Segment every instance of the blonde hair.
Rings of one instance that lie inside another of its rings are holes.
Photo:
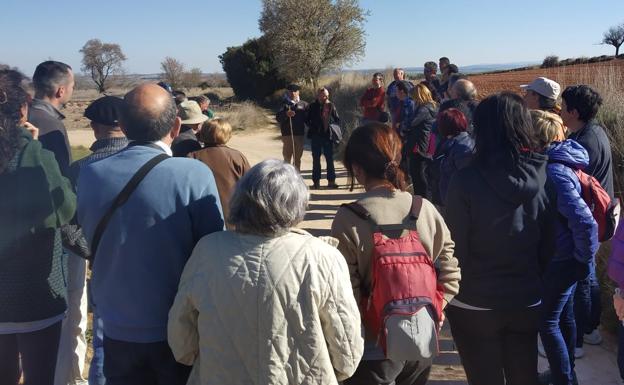
[[[541,149],[545,148],[553,142],[557,142],[565,140],[565,128],[561,117],[553,113],[540,110],[532,110],[530,111],[536,139]]]
[[[215,145],[226,144],[230,139],[232,135],[232,127],[230,123],[226,120],[222,118],[216,118],[208,120],[203,124],[201,129],[198,135],[198,139],[202,142],[207,145]]]
[[[416,105],[422,105],[426,104],[431,103],[435,105],[436,104],[430,91],[428,87],[422,83],[420,83],[413,87],[411,96],[414,101]]]

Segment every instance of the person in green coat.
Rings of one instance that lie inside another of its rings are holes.
[[[23,75],[13,70],[1,70],[0,75],[0,197],[0,295],[0,378],[7,383],[17,384],[23,374],[25,384],[53,384],[62,321],[66,310],[66,268],[63,263],[60,226],[69,223],[75,213],[76,199],[68,180],[62,176],[53,153],[43,149],[40,143],[33,138],[37,133],[37,129],[26,122],[29,96],[22,87]]]

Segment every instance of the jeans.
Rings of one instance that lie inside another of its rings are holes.
[[[425,385],[428,380],[431,367],[422,368],[417,361],[412,361],[398,362],[385,359],[387,360],[365,360],[361,361],[353,376],[343,382],[344,385]]]
[[[446,308],[447,317],[450,323],[452,334],[468,379],[468,383],[474,385],[537,385],[537,338],[539,319],[539,307],[499,310],[468,310],[451,305]]]
[[[618,344],[617,361],[620,374],[622,380],[624,381],[624,327],[622,323],[622,321],[619,322],[618,331]]]
[[[313,166],[312,179],[315,184],[319,182],[321,178],[321,164],[320,159],[322,153],[324,155],[327,165],[327,180],[330,182],[334,182],[336,178],[333,157],[333,143],[328,138],[318,137],[312,137],[311,142],[311,147],[313,162]]]
[[[577,328],[576,347],[583,347],[583,335],[591,332],[597,328],[600,323],[601,309],[600,287],[597,279],[595,262],[592,261],[590,265],[590,271],[588,276],[584,279],[578,281],[574,295],[574,310]]]
[[[167,341],[151,343],[137,343],[114,340],[104,336],[104,373],[107,385],[186,385],[192,367],[179,364],[175,359]]]
[[[97,313],[97,309],[93,308],[93,331],[92,336],[93,356],[91,360],[88,376],[89,385],[105,385],[106,381],[103,370],[104,364],[103,324],[102,320]]]
[[[573,308],[574,304],[573,297],[574,289],[579,277],[576,271],[576,265],[581,263],[572,260],[551,262],[547,268],[544,277],[544,287],[541,310],[542,314],[540,333],[542,341],[550,366],[553,385],[571,385],[573,380],[574,364],[574,351],[576,340],[576,327]]]
[[[23,385],[53,385],[62,323],[58,322],[46,328],[28,333],[6,334],[0,334],[0,385],[18,385],[20,377],[20,358],[24,380]]]

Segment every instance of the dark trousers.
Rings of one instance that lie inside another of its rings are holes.
[[[413,192],[415,195],[419,195],[431,201],[431,190],[429,184],[428,170],[431,160],[414,153],[408,154],[409,164],[409,174],[412,182]]]
[[[620,374],[622,380],[624,381],[624,326],[620,320],[617,332],[618,332],[618,344],[617,361]]]
[[[428,380],[431,367],[422,368],[417,361],[398,362],[389,360],[362,360],[353,376],[342,383],[346,385],[425,385]]]
[[[107,385],[185,385],[192,368],[176,362],[172,352],[166,341],[151,343],[134,343],[114,340],[104,336],[104,374]]]
[[[7,334],[0,334],[0,385],[18,385],[20,378],[20,357],[24,380],[23,385],[53,385],[62,323],[60,321],[47,328],[29,333]]]
[[[535,307],[513,310],[495,310],[485,311],[461,309],[455,306],[448,306],[445,310],[450,323],[452,334],[468,379],[468,383],[472,385],[537,385],[537,337],[539,318],[539,307]]]
[[[324,155],[327,165],[327,180],[330,182],[334,182],[336,178],[333,157],[333,144],[329,139],[320,137],[312,137],[311,142],[311,149],[313,161],[312,179],[314,183],[318,183],[321,178],[321,163],[320,158],[322,153]]]
[[[573,299],[574,288],[579,277],[576,271],[577,261],[558,261],[549,263],[544,276],[544,287],[541,310],[543,315],[540,327],[540,335],[550,366],[553,385],[572,385],[574,374],[574,351],[576,340],[576,327],[573,308],[574,304]]]
[[[591,332],[597,328],[600,323],[600,318],[602,309],[601,302],[600,287],[596,273],[595,262],[591,262],[589,275],[584,279],[578,281],[575,291],[574,298],[574,310],[577,328],[576,347],[583,347],[583,335]]]

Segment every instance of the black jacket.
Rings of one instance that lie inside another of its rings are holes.
[[[306,122],[309,128],[308,135],[309,138],[318,137],[330,140],[330,134],[329,129],[324,128],[322,116],[322,109],[323,107],[320,102],[317,100],[309,105],[308,110],[307,118]],[[327,102],[331,105],[331,109],[329,119],[329,124],[340,124],[340,120],[335,105],[331,102]]]
[[[614,195],[613,172],[611,146],[608,138],[603,128],[594,120],[587,123],[583,128],[576,132],[571,134],[569,138],[575,140],[587,150],[589,157],[589,166],[583,171],[593,176],[599,181],[602,186],[613,199]]]
[[[483,164],[475,160],[468,166],[456,172],[449,185],[446,202],[446,220],[455,244],[455,255],[459,261],[462,272],[462,279],[457,299],[469,305],[491,309],[521,309],[537,303],[541,297],[541,276],[543,269],[555,251],[556,193],[546,178],[547,156],[535,153],[521,154],[516,166],[505,167],[504,157],[493,154],[489,163]]]
[[[307,116],[308,103],[301,100],[299,102],[295,103],[290,100],[285,99],[280,110],[276,115],[276,119],[280,126],[281,134],[283,136],[291,136],[291,125],[290,121],[292,121],[292,131],[294,136],[303,136],[305,133],[305,123]],[[290,120],[286,114],[289,109],[295,111],[295,116]]]
[[[437,111],[435,104],[428,103],[417,107],[415,112],[414,117],[406,134],[406,144],[409,156],[418,155],[430,159],[433,152],[429,153],[430,141],[433,123],[435,122]]]
[[[173,140],[171,147],[172,152],[174,157],[185,157],[192,152],[200,150],[202,148],[193,129],[183,126],[182,130],[178,136]]]

